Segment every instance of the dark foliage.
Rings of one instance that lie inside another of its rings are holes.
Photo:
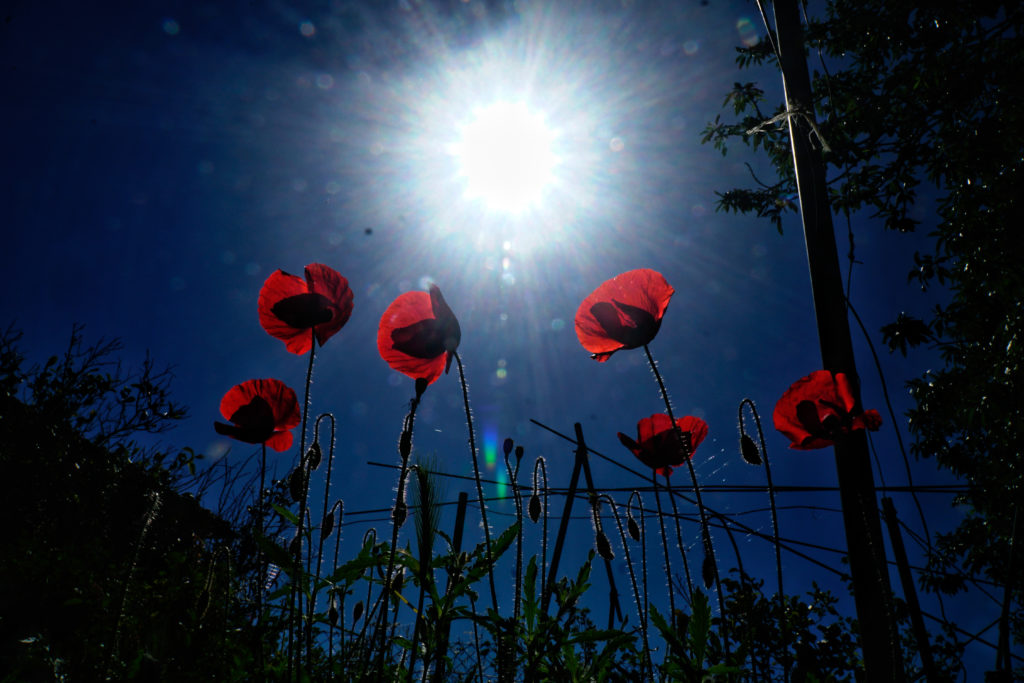
[[[1013,640],[1024,643],[1024,573],[1021,569],[1020,525],[1014,526],[1024,483],[1024,404],[1019,398],[1024,387],[1024,285],[1021,192],[1024,175],[1024,93],[1018,83],[1024,64],[1024,7],[1014,2],[936,3],[830,0],[822,17],[809,19],[807,34],[820,145],[829,170],[829,190],[833,209],[840,217],[869,216],[887,229],[904,232],[927,227],[933,248],[916,255],[908,279],[925,290],[944,285],[950,299],[923,320],[904,314],[882,329],[885,343],[902,353],[922,344],[939,350],[944,366],[908,383],[916,404],[909,414],[915,456],[932,460],[965,480],[970,491],[959,500],[969,512],[960,527],[940,537],[928,564],[943,573],[926,573],[922,580],[929,589],[949,592],[963,588],[968,577],[979,577],[1009,588]],[[770,120],[785,108],[770,105],[756,83],[737,83],[725,100],[739,120],[725,123],[720,117],[706,128],[704,139],[724,152],[734,140],[765,151],[778,177],[751,188],[722,192],[718,209],[767,216],[779,230],[796,194],[783,119]],[[740,67],[776,62],[768,40],[738,51]],[[964,577],[950,580],[945,571]]]

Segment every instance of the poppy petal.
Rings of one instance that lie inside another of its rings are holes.
[[[598,362],[604,362],[610,355],[619,350],[644,346],[654,338],[660,327],[661,321],[674,291],[661,274],[648,268],[625,272],[603,283],[582,301],[575,317],[575,328],[580,343]]]
[[[261,289],[258,302],[258,309],[261,326],[272,336],[285,342],[288,351],[300,355],[311,350],[313,333],[321,346],[349,320],[353,305],[353,295],[347,280],[334,270],[322,264],[311,264],[305,267],[305,279],[279,270],[269,276]]]
[[[445,300],[438,285],[432,284],[429,290],[432,310],[439,326],[439,331],[445,351],[450,352],[456,351],[461,340],[461,329],[457,319]],[[448,364],[450,365],[450,358]]]
[[[846,436],[852,429],[877,429],[881,423],[881,417],[874,409],[852,416],[856,403],[850,379],[843,373],[833,374],[826,370],[818,370],[794,382],[779,399],[773,412],[773,422],[776,429],[790,439],[790,449],[807,450],[829,447]]]
[[[254,379],[232,387],[223,397],[220,404],[220,412],[231,424],[214,422],[216,432],[247,443],[265,443],[276,450],[286,450],[293,440],[289,431],[300,423],[301,417],[295,392],[281,381],[274,379]],[[283,435],[287,436],[287,447],[284,439]]]
[[[315,263],[306,266],[305,271],[307,285],[311,293],[323,296],[328,301],[331,312],[331,316],[329,320],[317,324],[314,328],[318,343],[322,346],[347,323],[352,313],[354,296],[347,279],[331,268],[323,264]]]
[[[422,378],[432,383],[444,372],[447,361],[443,340],[434,313],[431,295],[421,291],[405,292],[397,297],[385,311],[379,324],[377,340],[379,353],[391,368],[416,379]],[[426,334],[430,339],[414,339],[417,332]],[[428,348],[437,352],[437,356],[425,357]]]
[[[288,351],[300,355],[309,351],[312,345],[312,338],[308,329],[295,327],[276,315],[273,309],[278,302],[308,293],[306,281],[299,277],[285,272],[279,269],[269,276],[261,289],[258,300],[258,309],[260,324],[268,334],[284,342]]]
[[[845,412],[849,413],[855,408],[855,399],[849,379],[845,373],[836,373],[835,378],[834,385],[837,401],[843,405]]]

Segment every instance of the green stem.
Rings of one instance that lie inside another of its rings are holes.
[[[485,545],[488,558],[493,560],[491,546],[491,535],[486,513],[486,507],[479,467],[471,412],[469,402],[467,384],[465,380],[464,371],[459,355],[453,350],[452,354],[457,364],[463,395],[469,433],[469,443],[480,508],[485,539]],[[489,571],[488,576],[493,608],[497,613],[498,607],[493,571]]]

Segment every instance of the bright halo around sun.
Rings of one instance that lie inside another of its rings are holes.
[[[552,177],[558,160],[552,149],[554,134],[547,126],[543,116],[520,102],[499,102],[474,112],[473,119],[463,128],[461,140],[455,147],[468,198],[483,200],[491,209],[518,212],[536,204],[541,198]]]

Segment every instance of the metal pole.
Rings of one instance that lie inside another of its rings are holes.
[[[825,370],[844,373],[852,379],[857,408],[861,408],[859,390],[836,245],[827,193],[825,168],[821,156],[812,146],[813,103],[803,44],[803,32],[796,0],[776,0],[774,4],[780,63],[784,82],[788,119],[822,360]],[[835,444],[835,458],[855,601],[867,676],[871,681],[899,681],[903,679],[903,668],[875,490],[865,434],[857,430],[849,439]]]

